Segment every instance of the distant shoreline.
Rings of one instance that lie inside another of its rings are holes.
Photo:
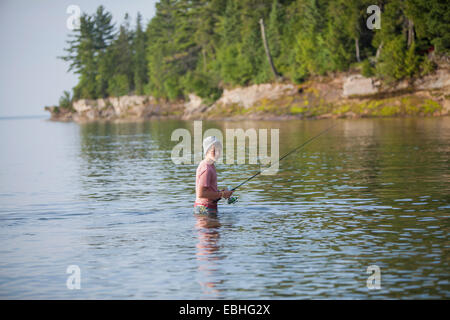
[[[43,118],[47,118],[48,116],[44,114],[40,115],[27,115],[9,116],[0,116],[0,120],[9,120],[22,119],[26,119]]]
[[[450,66],[445,66],[430,75],[417,79],[412,83],[404,81],[389,86],[374,78],[367,78],[355,73],[343,73],[332,76],[315,78],[298,85],[289,82],[257,84],[246,87],[237,87],[224,90],[221,97],[212,104],[205,103],[203,99],[191,93],[187,100],[169,101],[148,96],[129,95],[118,97],[109,97],[101,99],[82,99],[72,102],[70,107],[51,106],[44,109],[51,114],[50,120],[61,121],[87,122],[96,121],[137,121],[149,119],[216,120],[279,120],[341,118],[362,118],[428,116],[446,116],[450,114]]]

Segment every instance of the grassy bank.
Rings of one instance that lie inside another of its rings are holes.
[[[379,96],[370,98],[358,99],[347,99],[337,102],[328,102],[322,98],[318,91],[309,89],[305,91],[301,96],[289,96],[274,100],[262,100],[250,108],[246,108],[238,104],[234,104],[225,106],[219,106],[207,111],[206,116],[211,118],[234,117],[241,117],[248,116],[270,118],[270,116],[279,117],[318,118],[333,117],[337,118],[350,117],[391,117],[414,116],[442,116],[444,110],[443,105],[435,100],[431,97],[423,96],[413,93],[394,97],[390,96]],[[450,101],[450,95],[446,95],[445,100]]]

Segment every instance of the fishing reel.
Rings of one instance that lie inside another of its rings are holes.
[[[227,199],[227,203],[230,204],[234,204],[236,201],[237,203],[237,201],[239,197],[237,196],[231,196],[231,197]],[[229,187],[228,187],[224,190],[229,190]]]
[[[233,204],[233,203],[237,202],[238,198],[238,196],[230,196],[232,197],[228,198],[227,203],[229,204]]]

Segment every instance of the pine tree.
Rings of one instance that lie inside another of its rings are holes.
[[[345,32],[348,22],[348,18],[346,8],[346,0],[331,1],[327,9],[327,28],[325,37],[328,50],[331,52],[330,59],[330,71],[342,71],[346,70],[355,57],[354,52],[354,39]]]
[[[149,42],[147,52],[149,82],[147,91],[158,97],[168,98],[172,100],[183,96],[182,80],[183,76],[196,68],[199,57],[201,46],[195,43],[193,35],[195,32],[193,18],[189,13],[192,8],[190,1],[183,1],[163,0],[156,5],[157,9],[157,13],[148,26],[147,33]]]
[[[105,77],[99,75],[99,66],[103,71],[105,62],[106,51],[112,40],[114,27],[111,23],[112,15],[104,10],[104,6],[100,6],[97,10],[95,15],[91,16],[84,14],[80,17],[80,25],[70,37],[74,39],[68,41],[69,47],[64,50],[69,54],[61,58],[65,61],[70,62],[69,71],[73,71],[79,75],[79,82],[74,89],[74,99],[85,98],[96,98],[105,94],[106,82]]]
[[[80,18],[80,25],[71,36],[72,40],[66,41],[70,46],[64,50],[69,54],[60,58],[70,63],[68,71],[73,71],[77,74],[79,74],[79,81],[77,85],[74,89],[74,99],[85,98],[93,98],[96,96],[95,83],[96,70],[95,59],[95,24],[92,18],[86,14],[83,14]]]
[[[95,46],[95,50],[98,52],[104,52],[111,43],[114,38],[114,24],[112,24],[112,14],[106,11],[103,6],[99,6],[96,11],[96,13],[93,18],[95,26],[94,36]]]
[[[327,71],[331,69],[332,61],[329,49],[326,44],[325,36],[326,20],[326,6],[315,0],[301,0],[298,7],[300,20],[298,33],[296,39],[295,48],[297,67],[296,73],[298,78],[304,78],[309,75],[323,74]]]
[[[115,85],[112,89],[108,84],[108,90],[110,94],[117,95],[118,90],[122,94],[128,94],[133,88],[134,74],[133,70],[132,51],[131,45],[133,36],[129,28],[129,17],[127,13],[125,16],[124,23],[120,26],[118,38],[111,44],[111,49],[112,61],[114,61],[113,76],[114,80],[111,82]],[[120,87],[120,90],[116,89]]]
[[[140,95],[144,94],[144,87],[148,80],[148,74],[146,57],[147,43],[146,33],[142,29],[142,17],[140,13],[138,13],[136,21],[136,27],[135,36],[133,42],[133,60],[134,78],[134,82],[136,94]]]

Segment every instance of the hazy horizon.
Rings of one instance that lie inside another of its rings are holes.
[[[67,20],[70,16],[66,9],[71,5],[78,5],[82,12],[93,14],[99,5],[103,5],[107,11],[111,12],[116,26],[122,23],[125,13],[129,14],[134,22],[138,11],[142,14],[145,25],[154,16],[156,0],[134,0],[130,3],[116,0],[92,1],[83,0],[73,1],[48,1],[1,0],[0,5],[0,37],[2,41],[2,49],[0,53],[0,70],[2,70],[0,78],[0,117],[7,117],[37,115],[45,115],[44,106],[56,105],[64,90],[70,90],[77,84],[77,75],[67,72],[68,63],[56,58],[63,55],[68,36],[72,31],[67,28]]]

